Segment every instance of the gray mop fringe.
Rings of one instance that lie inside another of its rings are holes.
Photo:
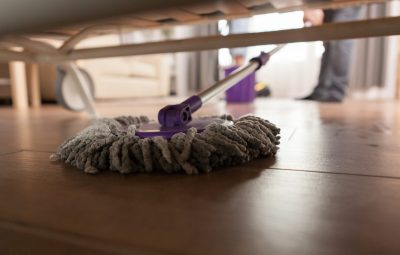
[[[273,157],[278,150],[280,129],[268,121],[254,116],[248,116],[235,120],[225,115],[220,118],[232,120],[234,125],[211,124],[202,132],[198,134],[195,128],[188,129],[186,133],[178,133],[168,140],[162,137],[142,138],[135,136],[136,125],[149,122],[148,118],[144,116],[137,117],[123,116],[113,119],[108,118],[99,120],[92,125],[60,145],[56,153],[50,156],[51,160],[64,162],[92,174],[107,170],[116,171],[123,174],[132,173],[147,173],[157,171],[162,171],[168,173],[174,173],[183,171],[189,174],[196,174],[202,172],[209,172],[216,167],[237,165],[245,163],[257,158],[268,157]]]

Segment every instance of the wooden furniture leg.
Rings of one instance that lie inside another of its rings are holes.
[[[9,67],[11,86],[11,95],[12,99],[13,107],[20,110],[29,108],[28,107],[27,83],[26,80],[26,72],[25,63],[20,61],[13,61],[9,63]]]
[[[397,65],[397,76],[396,93],[396,99],[399,100],[400,100],[400,36],[398,36],[398,40],[397,57],[398,58]]]
[[[29,97],[31,105],[33,108],[37,108],[41,106],[40,82],[39,79],[39,68],[37,63],[32,63],[28,64],[28,79],[29,93],[30,91]]]

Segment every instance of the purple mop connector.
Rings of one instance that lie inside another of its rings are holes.
[[[201,98],[195,95],[196,96],[192,96],[179,104],[173,105],[168,105],[161,109],[158,114],[158,119],[161,126],[170,128],[175,127],[183,126],[190,122],[192,118],[191,114],[197,110],[202,106],[202,102]]]

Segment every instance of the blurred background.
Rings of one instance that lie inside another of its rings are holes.
[[[148,97],[185,96],[208,87],[224,76],[224,70],[234,65],[237,52],[247,61],[261,52],[273,49],[274,44],[240,49],[224,49],[209,51],[152,55],[85,60],[79,60],[78,64],[92,84],[92,93],[96,100],[110,100],[131,99]],[[355,99],[389,99],[396,98],[398,93],[398,64],[399,40],[397,36],[354,40],[347,97]],[[232,22],[222,19],[216,24],[181,26],[165,29],[140,30],[134,32],[122,29],[116,34],[90,38],[80,43],[78,48],[157,41],[169,39],[182,39],[196,36],[225,35],[238,33],[270,31],[303,27],[303,11],[298,11],[281,14],[277,13],[254,16]],[[260,70],[256,77],[259,97],[298,98],[309,94],[316,85],[320,68],[321,59],[324,49],[322,42],[290,44],[272,58],[267,67]],[[57,84],[63,82],[63,73],[52,64],[40,64],[40,81],[42,101],[46,103],[56,103],[56,92]],[[400,15],[399,1],[385,3],[363,6],[360,13],[360,19]],[[11,104],[8,64],[3,62],[0,66],[0,100],[3,105]],[[48,40],[51,44],[59,46],[61,42]]]

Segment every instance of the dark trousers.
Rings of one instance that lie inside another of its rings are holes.
[[[328,98],[333,98],[339,100],[343,99],[348,85],[350,65],[353,42],[352,40],[340,40],[336,41],[323,42],[325,50],[322,57],[320,72],[317,86],[315,88],[313,93],[315,97],[323,99]],[[335,10],[324,10],[324,23],[352,21],[357,19],[359,15],[360,9],[359,7],[348,8]]]

